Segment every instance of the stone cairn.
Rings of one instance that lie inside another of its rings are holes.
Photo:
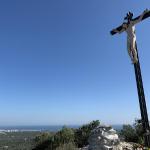
[[[93,130],[90,135],[89,140],[89,145],[88,150],[114,150],[114,146],[118,145],[120,141],[118,136],[116,132],[112,127],[108,126],[99,126]]]

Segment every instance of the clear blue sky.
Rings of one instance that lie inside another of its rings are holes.
[[[120,35],[112,36],[108,33],[111,29],[121,24],[125,15],[129,10],[138,15],[146,8],[150,8],[149,0],[135,1],[128,0],[124,1],[117,0],[113,1],[109,0],[26,0],[22,1],[18,0],[6,0],[0,2],[0,125],[30,125],[81,124],[97,119],[106,124],[111,124],[132,123],[134,119],[140,116],[139,106],[135,81],[134,71],[127,53],[126,46],[126,37],[125,33]],[[150,18],[136,26],[137,34],[137,40],[140,56],[145,91],[149,115],[150,117],[150,74],[149,70],[150,60],[150,44],[149,40],[150,32]]]

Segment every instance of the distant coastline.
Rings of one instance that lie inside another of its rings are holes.
[[[0,133],[5,132],[47,132],[45,131],[50,132],[56,132],[62,129],[63,125],[53,125],[47,126],[49,125],[38,126],[39,125],[35,126],[0,126]],[[120,130],[122,129],[122,125],[112,125],[112,127],[116,130]],[[80,125],[69,125],[66,127],[73,128],[75,129],[80,127]]]

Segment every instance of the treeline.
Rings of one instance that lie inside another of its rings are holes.
[[[88,145],[88,138],[90,134],[93,129],[100,125],[100,123],[97,119],[96,121],[93,121],[88,124],[84,125],[77,129],[69,128],[65,127],[65,126],[59,131],[55,133],[43,133],[37,136],[36,136],[35,140],[36,144],[35,148],[32,150],[75,150],[76,148],[83,147],[87,145]]]

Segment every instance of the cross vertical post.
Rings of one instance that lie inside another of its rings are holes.
[[[138,94],[140,108],[141,114],[141,118],[144,135],[144,140],[145,146],[150,148],[150,129],[148,117],[146,102],[145,97],[143,85],[142,76],[141,71],[139,58],[137,46],[136,40],[135,29],[135,24],[138,23],[147,18],[150,17],[150,11],[149,11],[146,9],[141,15],[133,19],[132,20],[133,15],[130,11],[125,18],[125,19],[129,21],[122,24],[122,25],[111,31],[111,35],[113,35],[117,33],[121,33],[125,31],[127,32],[128,39],[127,39],[129,43],[128,44],[128,51],[134,65],[135,76],[136,78],[136,82]]]
[[[148,117],[146,104],[144,91],[142,77],[140,65],[139,56],[138,57],[138,62],[134,64],[134,68],[136,80],[138,95],[139,99],[139,103],[141,112],[141,119],[143,128],[144,136],[144,140],[145,146],[150,147],[150,130]],[[137,45],[136,43],[136,49],[138,54],[138,52]]]

